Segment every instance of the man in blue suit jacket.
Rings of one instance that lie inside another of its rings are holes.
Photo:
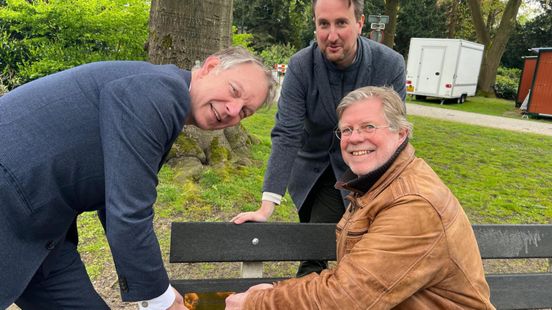
[[[207,58],[202,67],[191,72],[181,70],[173,65],[155,65],[144,62],[101,62],[84,65],[39,79],[19,87],[0,98],[0,249],[0,308],[4,309],[14,302],[24,309],[104,309],[108,308],[92,286],[76,248],[77,240],[76,217],[84,211],[98,211],[113,255],[123,301],[140,301],[139,306],[149,309],[185,309],[182,298],[170,285],[153,228],[153,205],[156,199],[157,173],[173,143],[186,123],[205,129],[220,129],[237,124],[242,119],[253,114],[263,103],[271,101],[274,86],[270,71],[257,59],[241,48],[230,48]]]

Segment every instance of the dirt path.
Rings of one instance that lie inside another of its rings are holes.
[[[526,119],[518,119],[486,115],[468,112],[445,109],[437,107],[429,107],[411,103],[407,103],[407,114],[433,118],[482,126],[502,129],[520,132],[526,132],[552,136],[552,122],[547,123]]]

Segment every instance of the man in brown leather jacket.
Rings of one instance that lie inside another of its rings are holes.
[[[375,87],[364,87],[349,93],[341,102],[337,109],[339,120],[337,133],[344,160],[350,168],[337,183],[335,187],[350,190],[348,209],[337,226],[337,266],[320,274],[313,273],[304,277],[271,284],[263,284],[252,287],[247,292],[233,295],[226,300],[227,309],[493,309],[476,240],[469,221],[459,202],[425,161],[415,156],[413,147],[407,142],[412,133],[412,126],[407,120],[404,106],[399,96],[391,89]]]

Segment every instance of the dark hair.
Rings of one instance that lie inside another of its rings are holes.
[[[354,14],[357,21],[360,20],[364,10],[364,0],[345,0],[348,1],[348,6],[349,8],[352,4],[354,7]],[[313,16],[315,18],[316,18],[315,13],[315,7],[318,0],[313,0],[312,4]]]

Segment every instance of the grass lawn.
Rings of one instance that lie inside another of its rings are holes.
[[[464,104],[448,103],[440,104],[441,100],[439,99],[416,100],[413,96],[407,96],[407,102],[421,105],[461,111],[477,113],[489,115],[521,119],[522,115],[521,111],[515,107],[515,102],[511,100],[507,100],[495,98],[488,98],[475,96],[473,97],[468,97],[466,102]],[[544,118],[543,121],[552,121],[552,120]],[[534,120],[540,120],[539,118]]]
[[[448,103],[440,104],[440,99],[415,100],[413,96],[407,96],[407,102],[414,103],[426,106],[438,107],[447,109],[471,112],[489,115],[511,117],[520,117],[519,109],[515,108],[515,103],[512,101],[496,98],[474,97],[468,97],[466,102],[462,104],[452,103]]]
[[[548,223],[552,218],[552,203],[549,190],[552,185],[552,137],[540,135],[526,134],[417,117],[411,117],[415,129],[412,144],[416,147],[418,156],[425,159],[455,194],[474,223]]]
[[[552,185],[552,137],[520,133],[411,116],[410,120],[414,123],[414,138],[411,142],[417,150],[417,155],[427,161],[455,194],[462,204],[473,223],[549,223],[552,218],[552,201],[549,196]],[[270,131],[273,125],[275,108],[258,112],[255,116],[242,122],[248,131],[258,139],[259,143],[252,146],[253,164],[236,168],[226,167],[205,170],[201,178],[176,183],[175,170],[166,166],[161,170],[156,207],[155,227],[164,257],[168,256],[170,221],[228,221],[233,215],[244,210],[255,210],[259,204],[265,167],[270,151]],[[79,229],[81,241],[79,247],[88,270],[102,296],[107,299],[118,290],[112,261],[102,229],[94,214],[82,214],[79,219]],[[184,274],[186,278],[200,277],[206,274],[222,276],[230,274],[237,276],[238,266],[218,270],[212,265],[206,264],[196,268],[185,266],[169,266],[169,274]],[[475,109],[481,113],[496,115],[508,111],[503,100],[476,98],[462,105],[450,105],[445,107],[452,108]],[[277,207],[271,221],[297,221],[297,215],[289,197],[285,196],[282,206]],[[269,268],[269,275],[280,276],[293,271],[295,267],[286,265]],[[488,100],[490,107],[484,107],[482,103]]]

